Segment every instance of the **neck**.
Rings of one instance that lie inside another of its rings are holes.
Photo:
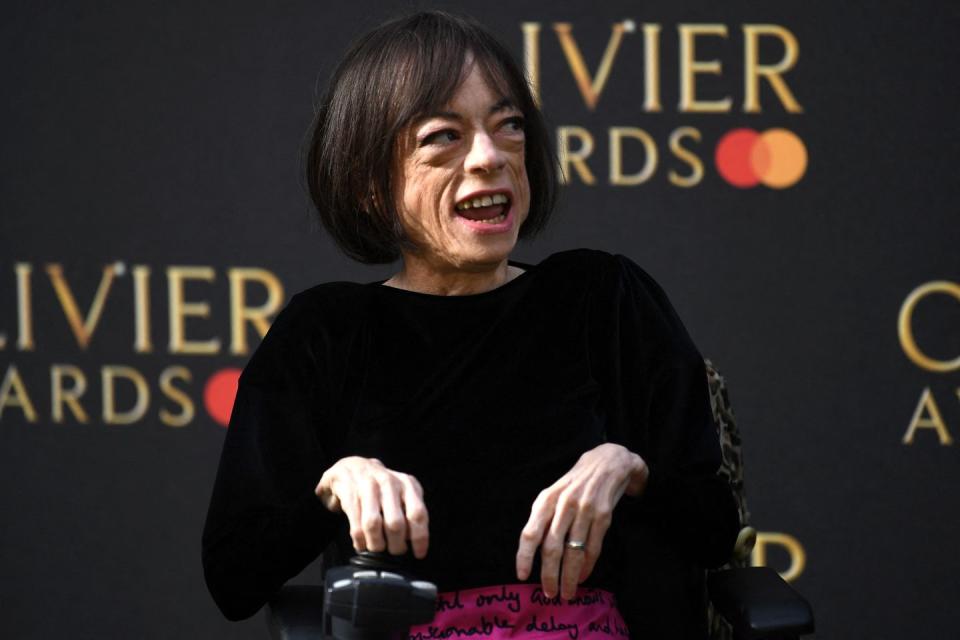
[[[508,265],[507,258],[495,264],[467,269],[457,267],[453,265],[436,266],[414,257],[405,255],[402,269],[383,284],[384,285],[416,292],[444,296],[453,296],[477,294],[492,290],[508,282],[524,271],[520,268]]]

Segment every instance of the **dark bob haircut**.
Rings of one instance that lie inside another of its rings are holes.
[[[306,155],[306,176],[309,192],[323,225],[347,255],[363,263],[388,263],[400,258],[402,248],[416,249],[405,237],[395,205],[394,172],[398,140],[403,130],[421,115],[439,111],[450,101],[463,80],[466,62],[470,57],[494,90],[512,101],[525,117],[525,163],[531,194],[529,213],[519,232],[519,239],[532,237],[546,225],[555,203],[557,188],[556,161],[550,149],[547,130],[523,74],[505,47],[478,22],[440,12],[423,12],[389,22],[359,38],[338,65],[318,109]]]

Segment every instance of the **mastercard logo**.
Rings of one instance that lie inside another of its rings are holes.
[[[741,188],[750,188],[760,184],[776,189],[784,189],[797,183],[804,176],[808,161],[807,150],[801,139],[791,131],[780,128],[770,129],[761,133],[749,128],[739,128],[726,133],[718,142],[715,154],[715,164],[720,175],[731,185]]]

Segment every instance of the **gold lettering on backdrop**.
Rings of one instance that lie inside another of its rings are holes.
[[[144,377],[135,368],[119,365],[105,365],[101,369],[103,423],[110,425],[124,425],[131,424],[139,420],[144,416],[149,405],[150,394],[148,385]],[[131,409],[124,411],[118,411],[116,405],[115,381],[119,378],[132,382],[136,393],[136,401]]]
[[[562,184],[568,184],[571,178],[570,168],[571,164],[584,184],[592,185],[596,184],[596,179],[587,165],[586,160],[592,153],[594,146],[593,138],[589,131],[582,127],[576,126],[562,126],[557,129],[558,137],[558,156],[560,167],[560,176]],[[571,138],[576,138],[581,142],[579,147],[576,151],[570,150],[570,142]]]
[[[960,370],[960,355],[951,360],[937,360],[928,356],[921,351],[916,343],[913,332],[913,314],[917,305],[924,298],[935,293],[950,295],[960,301],[960,284],[948,281],[932,281],[919,286],[908,295],[901,308],[898,319],[898,334],[901,346],[904,352],[911,361],[921,368],[938,373],[946,373]]]
[[[806,565],[806,554],[804,548],[796,538],[786,533],[772,532],[758,532],[756,542],[751,555],[751,565],[756,566],[767,566],[767,546],[777,546],[783,548],[787,553],[790,559],[790,564],[786,570],[779,572],[784,581],[791,582],[802,574]]]
[[[252,324],[261,338],[265,335],[270,326],[272,318],[279,309],[284,297],[282,284],[274,274],[264,269],[256,268],[232,268],[227,272],[230,285],[231,328],[231,354],[246,354],[249,350],[247,339],[246,322]],[[262,305],[252,307],[246,306],[246,286],[247,282],[258,282],[267,289],[267,300]]]
[[[644,111],[649,112],[662,112],[660,93],[660,34],[661,26],[657,24],[643,24],[644,42],[644,60],[645,88]]]
[[[133,268],[135,334],[134,347],[135,353],[153,353],[153,348],[151,338],[150,313],[150,296],[149,281],[151,270],[148,266],[138,265]]]
[[[17,407],[21,409],[27,421],[33,423],[37,422],[37,413],[30,399],[25,386],[15,366],[10,364],[0,386],[0,419],[2,419],[5,407]]]
[[[617,186],[634,186],[646,182],[653,174],[657,166],[658,156],[656,144],[650,135],[644,130],[634,127],[610,127],[609,132],[610,158],[610,184]],[[623,174],[622,159],[623,161],[622,141],[625,136],[641,142],[645,151],[645,162],[642,168],[638,172],[628,175]]]
[[[191,422],[195,414],[195,407],[193,402],[186,392],[173,385],[174,379],[180,379],[188,383],[191,382],[192,377],[190,372],[186,367],[178,366],[171,366],[162,371],[159,380],[159,386],[162,393],[168,398],[180,406],[180,413],[174,413],[164,408],[159,409],[159,418],[164,425],[172,427],[183,427]]]
[[[217,354],[220,349],[220,338],[212,338],[206,341],[188,340],[185,336],[185,320],[187,316],[206,318],[210,316],[210,305],[206,302],[185,302],[184,297],[184,281],[189,280],[212,282],[216,276],[213,268],[208,266],[171,266],[167,268],[169,305],[169,353],[188,354]]]
[[[79,401],[80,397],[85,393],[87,386],[87,381],[83,371],[74,365],[62,364],[53,364],[50,369],[51,383],[51,410],[52,418],[55,423],[61,423],[65,422],[63,409],[64,403],[68,406],[75,420],[80,423],[89,423],[89,418]],[[64,387],[64,378],[72,379],[72,383],[68,389]]]
[[[689,175],[683,176],[672,169],[668,172],[668,178],[671,184],[684,188],[693,187],[700,183],[704,174],[703,164],[697,155],[682,146],[681,141],[685,138],[690,138],[697,142],[701,141],[701,135],[695,127],[679,127],[670,134],[669,141],[669,147],[674,156],[686,163],[692,169]]]
[[[33,334],[32,311],[31,278],[32,266],[28,263],[15,263],[15,269],[17,288],[18,320],[18,331],[17,348],[21,351],[32,351],[35,347]]]
[[[88,347],[93,334],[102,315],[104,305],[114,279],[117,273],[117,265],[113,264],[104,266],[100,282],[92,303],[86,314],[85,318],[81,318],[81,314],[74,296],[63,274],[62,265],[55,263],[46,265],[46,270],[69,325],[80,349],[84,350]]]
[[[699,74],[710,74],[721,75],[722,71],[721,61],[715,59],[707,61],[696,59],[695,43],[698,36],[714,36],[727,37],[727,26],[720,24],[679,24],[678,28],[680,36],[680,97],[679,108],[680,112],[703,113],[728,113],[731,109],[732,100],[729,96],[719,100],[698,100],[696,96],[695,76]]]
[[[759,94],[759,80],[761,76],[767,81],[776,94],[786,111],[800,114],[803,110],[781,75],[794,67],[799,55],[799,47],[797,39],[789,30],[779,25],[769,24],[745,24],[741,26],[744,34],[744,100],[743,111],[747,113],[761,113]],[[774,64],[761,65],[759,61],[759,40],[761,36],[772,36],[780,39],[784,47],[784,54],[781,60]]]
[[[572,34],[572,24],[564,22],[553,23],[553,28],[557,35],[567,62],[586,105],[591,111],[595,109],[605,85],[608,79],[616,56],[626,30],[624,23],[620,22],[612,24],[612,32],[595,76],[591,78],[581,52]]]
[[[524,46],[524,65],[526,78],[532,94],[535,104],[539,107],[541,103],[539,77],[540,79],[540,65],[539,36],[541,24],[537,22],[524,22],[522,27]]]
[[[917,429],[934,429],[937,433],[941,445],[946,446],[951,445],[953,441],[929,387],[923,391],[910,423],[902,441],[906,445],[912,445]]]

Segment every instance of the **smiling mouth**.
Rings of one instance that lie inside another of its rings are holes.
[[[496,194],[488,195],[467,199],[456,204],[455,209],[457,214],[474,221],[490,224],[502,223],[506,218],[510,203],[510,199],[506,194],[498,193]]]

